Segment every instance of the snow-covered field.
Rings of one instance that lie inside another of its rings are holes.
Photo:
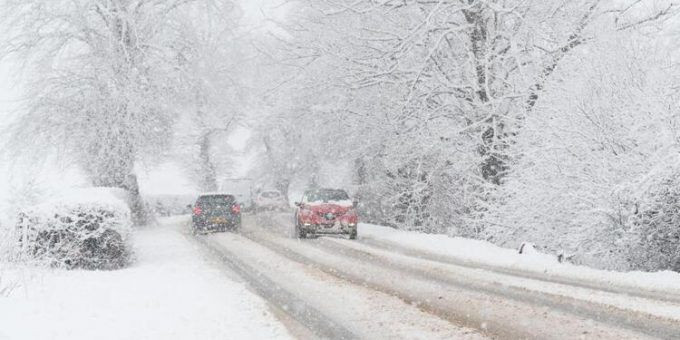
[[[270,339],[289,339],[288,331],[270,312],[266,303],[247,289],[243,283],[236,282],[222,269],[212,266],[202,255],[196,245],[188,241],[177,226],[181,225],[176,218],[163,219],[160,226],[143,229],[135,233],[134,241],[137,260],[133,266],[124,270],[95,272],[89,271],[40,270],[35,268],[0,268],[0,290],[12,282],[20,285],[4,296],[0,293],[0,339]]]

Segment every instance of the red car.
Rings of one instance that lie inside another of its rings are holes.
[[[313,189],[305,192],[300,202],[295,202],[297,208],[295,214],[295,224],[296,236],[299,238],[305,238],[309,235],[324,234],[348,234],[350,239],[356,239],[357,233],[358,216],[355,207],[357,204],[350,200],[349,196],[344,190],[338,189]]]

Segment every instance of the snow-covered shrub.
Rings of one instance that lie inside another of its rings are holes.
[[[20,254],[28,259],[53,266],[72,268],[99,269],[114,269],[124,267],[130,260],[130,249],[128,245],[132,223],[130,211],[127,205],[121,198],[125,193],[118,190],[106,188],[95,188],[75,191],[70,194],[33,207],[28,207],[19,213],[16,230],[20,248]]]
[[[464,171],[476,165],[475,159],[458,152],[447,152],[444,143],[430,142],[435,145],[426,156],[412,157],[420,146],[414,146],[413,152],[404,152],[406,145],[395,140],[394,151],[379,158],[367,159],[363,161],[358,188],[359,207],[362,220],[378,224],[394,226],[401,229],[432,233],[445,233],[468,236],[475,235],[475,226],[469,223],[467,218],[471,216],[473,211],[475,188],[482,181],[477,181]],[[450,162],[449,159],[457,159],[457,162]]]
[[[661,175],[656,178],[652,178],[651,184],[647,184],[646,189],[635,204],[635,211],[629,220],[632,226],[626,237],[626,246],[631,267],[635,269],[652,271],[661,270],[672,270],[680,272],[680,172],[676,166],[668,169],[673,172],[665,176]]]

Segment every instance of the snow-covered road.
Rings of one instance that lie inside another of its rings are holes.
[[[223,233],[206,236],[199,236],[200,242],[218,252],[229,265],[240,272],[262,295],[294,318],[299,323],[321,338],[338,338],[391,339],[399,338],[418,339],[478,339],[485,338],[472,328],[456,326],[437,316],[422,310],[418,306],[386,293],[355,283],[316,267],[312,261],[296,261],[272,247],[234,233]],[[245,224],[256,227],[249,223]]]
[[[286,298],[275,302],[284,310],[290,305],[297,306],[291,315],[302,324],[315,329],[320,336],[371,338],[473,338],[487,337],[553,339],[594,338],[619,339],[672,338],[680,334],[680,306],[677,302],[638,297],[619,293],[490,270],[456,265],[445,261],[438,261],[380,246],[370,240],[349,241],[341,238],[328,237],[306,240],[291,239],[290,215],[262,214],[255,216],[245,216],[241,234],[227,233],[198,236],[199,242],[221,254],[226,261],[237,262],[251,273],[249,281],[257,283],[263,280],[278,291],[286,292]],[[316,317],[313,323],[306,319],[305,308]],[[260,291],[266,299],[270,292]]]
[[[407,240],[397,245],[398,239],[388,231],[368,230],[355,241],[333,236],[301,240],[293,238],[290,214],[265,213],[244,216],[242,230],[238,233],[191,234],[189,216],[163,219],[160,226],[138,230],[135,234],[136,263],[125,270],[102,272],[5,268],[2,277],[22,284],[8,295],[0,296],[0,339],[286,339],[290,338],[379,339],[520,339],[617,339],[678,338],[680,333],[680,304],[671,289],[669,299],[663,299],[662,292],[630,294],[629,289],[598,289],[602,282],[580,281],[572,285],[565,279],[507,268],[471,264],[452,256],[433,254]]]

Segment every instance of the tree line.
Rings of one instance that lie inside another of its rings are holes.
[[[294,181],[321,185],[324,167],[343,165],[351,171],[350,185],[361,202],[363,219],[402,228],[484,239],[509,247],[529,241],[549,252],[575,253],[578,261],[602,267],[621,269],[680,269],[675,187],[676,170],[677,70],[675,62],[678,2],[653,0],[599,1],[442,0],[438,1],[385,0],[325,1],[300,1],[290,5],[282,33],[259,40],[264,59],[276,66],[275,84],[262,97],[267,108],[259,121],[258,130],[265,146],[257,169],[285,192]]]

